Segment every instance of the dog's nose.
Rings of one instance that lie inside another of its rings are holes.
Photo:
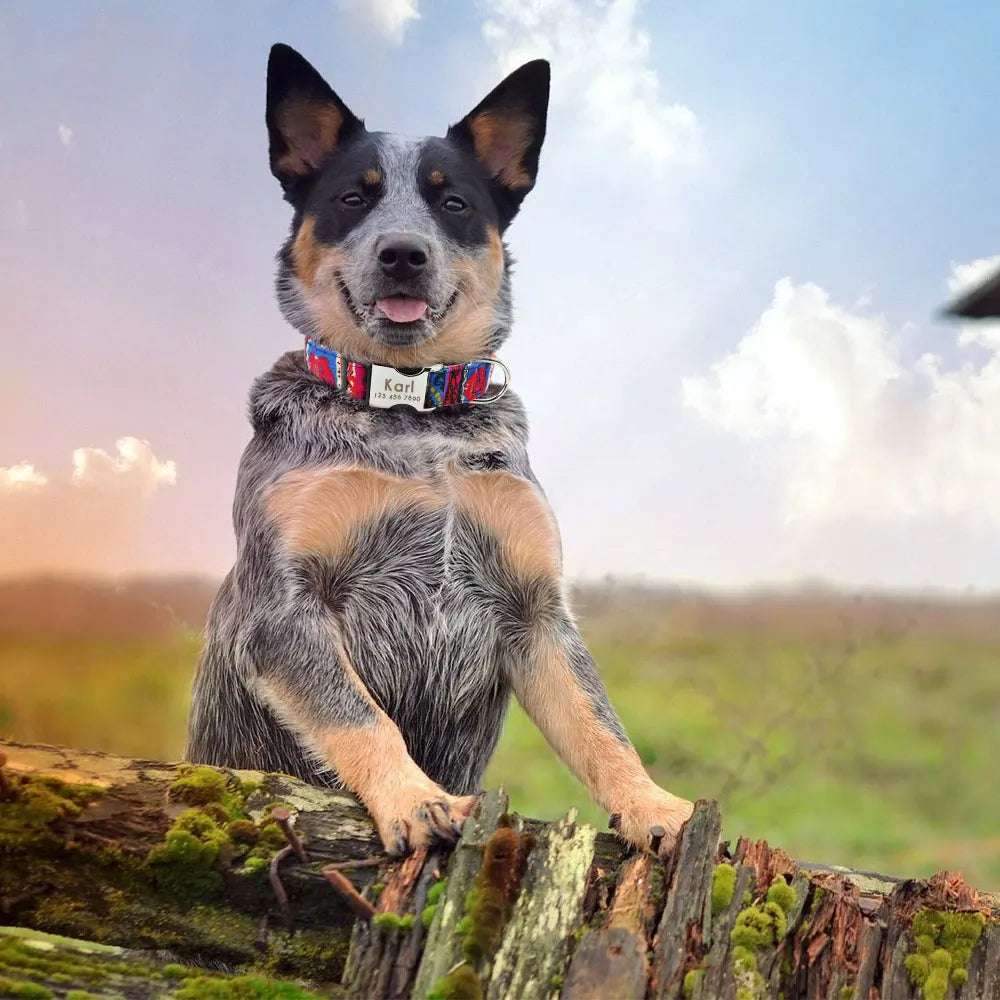
[[[384,273],[398,281],[417,277],[423,270],[427,263],[430,248],[428,242],[418,235],[405,233],[392,233],[384,235],[379,241],[376,248],[377,258]]]

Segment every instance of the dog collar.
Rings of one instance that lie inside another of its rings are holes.
[[[505,365],[495,359],[471,361],[463,364],[445,365],[400,370],[389,366],[352,361],[342,355],[307,338],[305,348],[306,362],[313,375],[343,391],[352,398],[376,408],[388,408],[399,405],[407,405],[420,412],[467,403],[490,403],[503,395],[509,386],[510,374]],[[504,372],[505,382],[493,396],[485,397],[494,367],[498,367]]]

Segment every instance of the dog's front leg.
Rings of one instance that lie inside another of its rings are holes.
[[[618,835],[642,849],[654,849],[663,854],[671,850],[679,830],[694,810],[691,803],[658,787],[647,774],[612,707],[592,659],[567,608],[560,600],[558,608],[543,614],[523,634],[515,662],[512,680],[518,700],[560,756],[590,791],[596,801],[610,812]]]
[[[332,613],[317,601],[299,600],[294,612],[257,629],[258,691],[307,748],[336,773],[342,783],[360,798],[371,814],[386,850],[397,855],[439,840],[454,840],[475,804],[476,796],[453,796],[436,784],[411,758],[398,727],[374,701],[351,664]]]

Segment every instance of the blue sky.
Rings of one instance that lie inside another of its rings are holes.
[[[0,549],[15,553],[0,570],[224,571],[234,553],[228,520],[236,463],[248,433],[243,410],[249,381],[298,340],[272,304],[272,261],[289,216],[267,167],[262,108],[267,47],[282,40],[301,50],[368,125],[414,134],[441,133],[520,60],[544,54],[553,60],[553,110],[538,184],[507,237],[517,261],[515,334],[504,355],[533,418],[533,459],[561,522],[570,575],[626,574],[723,585],[824,578],[852,585],[998,588],[1000,579],[1000,397],[1000,340],[995,327],[964,327],[935,318],[956,265],[976,264],[965,280],[994,266],[1000,137],[988,125],[994,115],[1000,8],[984,5],[872,4],[653,3],[493,0],[474,4],[347,0],[302,4],[13,3],[0,16],[0,269],[6,278],[0,338]]]

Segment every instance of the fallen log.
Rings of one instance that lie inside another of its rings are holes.
[[[906,880],[799,862],[759,840],[719,844],[720,816],[714,803],[700,802],[667,863],[628,853],[614,838],[568,818],[544,824],[510,814],[502,792],[486,793],[456,848],[421,852],[399,862],[384,857],[365,812],[349,794],[310,787],[288,776],[168,764],[44,746],[0,743],[0,996],[73,997],[89,996],[202,997],[514,998],[518,1000],[611,998],[909,1000],[1000,998],[1000,910],[997,899],[944,872],[928,880]]]

